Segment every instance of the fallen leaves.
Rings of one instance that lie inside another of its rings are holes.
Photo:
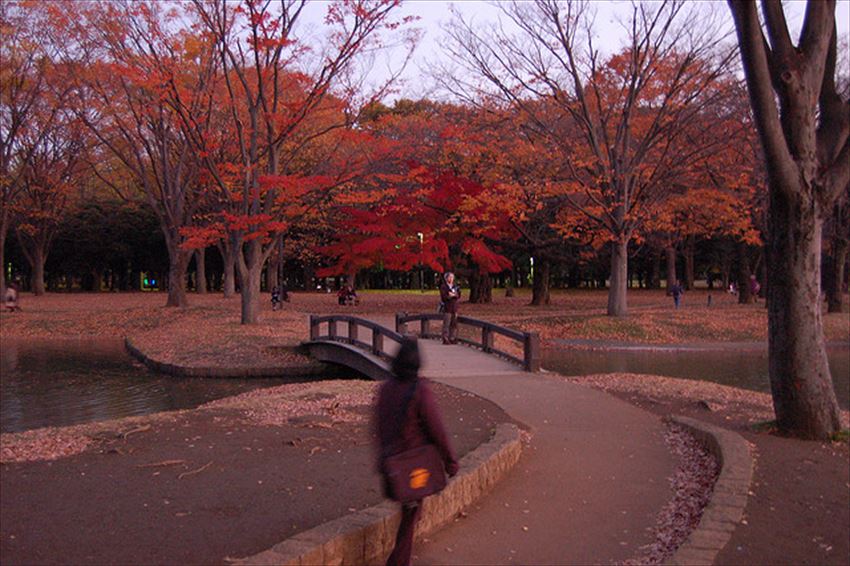
[[[754,423],[774,419],[773,403],[770,394],[704,381],[674,378],[643,374],[613,373],[561,378],[567,381],[590,386],[605,391],[639,395],[651,399],[667,399],[679,401],[686,400],[710,407],[713,412],[724,412]],[[847,428],[850,423],[850,412],[843,410],[840,414],[842,428]]]
[[[200,409],[235,409],[240,411],[243,417],[256,424],[270,426],[297,423],[313,428],[328,428],[337,423],[363,423],[368,419],[378,384],[372,381],[354,380],[329,380],[319,382],[291,384],[255,390],[232,397],[216,400],[201,406]]]
[[[677,469],[669,480],[673,497],[663,508],[657,516],[653,542],[639,549],[637,556],[624,564],[659,564],[665,562],[685,540],[691,532],[699,523],[703,510],[709,501],[719,469],[716,459],[701,446],[699,442],[679,426],[669,424],[665,433],[665,442],[678,461]]]

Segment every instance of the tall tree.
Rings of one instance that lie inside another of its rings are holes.
[[[103,3],[96,2],[57,2],[46,4],[56,35],[53,41],[66,43],[64,57],[69,79],[74,82],[74,95],[71,102],[80,120],[85,124],[104,150],[113,155],[123,168],[124,180],[118,182],[112,173],[113,161],[95,163],[94,173],[120,193],[126,186],[127,176],[142,192],[159,219],[169,254],[169,266],[167,306],[181,307],[187,305],[186,274],[192,251],[184,249],[182,229],[191,223],[198,201],[198,165],[188,139],[183,135],[178,115],[168,103],[167,92],[179,88],[199,123],[208,119],[215,73],[215,62],[208,42],[187,25],[187,14],[176,5],[148,1]],[[110,171],[102,170],[105,163]]]
[[[35,151],[39,148],[55,115],[59,110],[58,106],[48,107],[45,99],[49,91],[47,79],[51,64],[39,32],[41,22],[32,17],[32,10],[24,3],[9,0],[0,3],[0,109],[0,292],[5,293],[5,244],[10,226],[12,209],[24,186],[23,177]],[[37,115],[41,116],[40,125],[35,124]]]
[[[66,209],[73,202],[75,186],[82,183],[83,170],[81,157],[85,152],[83,131],[79,123],[63,111],[62,118],[54,120],[54,109],[49,105],[41,110],[49,124],[44,124],[37,120],[33,125],[31,136],[25,136],[23,143],[25,147],[30,143],[36,143],[37,147],[30,151],[30,157],[24,168],[20,182],[22,186],[20,201],[16,207],[16,232],[22,251],[31,267],[31,289],[37,296],[45,293],[44,268],[52,242]]]
[[[659,199],[681,171],[715,148],[681,143],[701,109],[715,97],[712,87],[732,56],[716,54],[721,38],[702,16],[700,29],[693,26],[696,14],[685,9],[685,2],[635,3],[626,27],[627,43],[620,52],[604,60],[597,49],[591,30],[593,18],[591,3],[580,0],[536,0],[532,2],[513,1],[498,4],[509,24],[480,30],[457,17],[449,28],[448,48],[455,61],[485,81],[486,89],[456,73],[444,83],[456,93],[479,100],[496,97],[526,111],[540,136],[561,150],[565,168],[569,169],[576,195],[567,202],[606,231],[612,255],[608,315],[624,316],[628,312],[626,299],[628,246],[645,213],[645,209]]]
[[[792,41],[781,2],[762,1],[761,22],[755,0],[729,0],[756,125],[764,151],[770,195],[767,238],[769,367],[773,403],[780,430],[803,438],[828,439],[840,426],[838,407],[825,350],[822,325],[821,274],[820,259],[824,218],[850,180],[850,103],[839,96],[836,87],[837,36],[835,22],[836,0],[809,0],[797,44]]]
[[[339,101],[352,102],[363,82],[357,80],[362,57],[379,46],[382,33],[394,30],[402,23],[391,18],[399,0],[351,0],[328,3],[325,20],[327,33],[318,46],[298,36],[297,28],[307,0],[283,0],[279,2],[245,0],[235,3],[224,0],[193,0],[192,5],[203,24],[203,33],[213,39],[227,94],[219,101],[232,117],[231,130],[238,145],[239,154],[235,162],[222,164],[205,157],[205,163],[226,203],[227,230],[234,246],[241,283],[242,324],[258,322],[261,273],[267,259],[278,248],[277,241],[288,225],[281,215],[281,208],[289,210],[314,182],[303,180],[303,173],[289,167],[304,146],[292,143],[295,132],[311,117],[321,110],[328,95],[334,91]],[[204,131],[193,127],[200,154],[208,154]],[[307,140],[348,124],[347,119],[307,136]],[[189,118],[186,125],[195,125]]]

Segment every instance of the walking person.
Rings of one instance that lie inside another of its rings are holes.
[[[455,275],[451,272],[447,272],[444,276],[440,286],[440,294],[442,305],[443,320],[442,331],[442,340],[443,344],[454,344],[457,340],[457,323],[458,303],[461,293],[460,288],[454,284],[455,280]]]
[[[681,299],[684,293],[684,290],[678,279],[670,289],[670,293],[673,297],[674,301],[675,309],[677,309],[680,307]]]
[[[276,311],[280,309],[282,305],[280,288],[278,286],[274,286],[271,292],[271,300],[272,310]]]
[[[750,275],[749,282],[750,292],[753,302],[758,302],[759,292],[760,294],[761,286],[754,274]]]
[[[378,443],[378,469],[382,475],[384,495],[395,499],[399,499],[392,491],[387,462],[387,458],[415,448],[430,444],[435,447],[448,476],[453,476],[458,472],[459,466],[438,410],[435,399],[427,380],[419,379],[420,355],[416,338],[405,337],[391,366],[392,378],[384,382],[379,390],[375,413],[375,426]],[[397,534],[394,548],[387,561],[387,566],[406,566],[410,564],[415,527],[420,514],[422,499],[402,504],[402,517]]]

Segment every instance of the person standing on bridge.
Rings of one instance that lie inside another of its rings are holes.
[[[378,470],[382,474],[384,495],[392,498],[385,462],[388,457],[428,444],[434,445],[442,460],[448,477],[454,476],[460,468],[444,426],[433,394],[426,379],[419,380],[420,355],[416,338],[405,337],[391,366],[392,378],[383,383],[378,393],[374,421],[378,445]],[[410,564],[415,527],[421,510],[421,499],[410,503],[402,504],[402,517],[397,534],[395,546],[387,561],[387,566],[406,566]]]
[[[446,272],[440,287],[440,293],[442,305],[443,320],[442,333],[442,340],[443,344],[454,344],[457,340],[457,325],[458,303],[461,294],[460,287],[454,284],[455,278],[453,272]]]

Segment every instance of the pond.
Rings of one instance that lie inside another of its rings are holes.
[[[0,344],[0,432],[14,432],[47,426],[62,426],[195,407],[212,400],[260,388],[299,381],[291,378],[259,379],[178,378],[154,373],[125,353],[122,340],[29,340],[5,339]],[[767,354],[766,350],[748,351],[657,351],[548,349],[544,353],[544,367],[568,375],[621,372],[642,373],[703,380],[765,392],[769,391],[767,372]],[[840,406],[846,409],[850,403],[850,347],[828,348],[830,364]]]
[[[60,426],[195,407],[212,400],[237,394],[258,388],[294,382],[294,379],[243,379],[177,378],[152,372],[126,354],[122,340],[109,339],[83,340],[21,340],[4,338],[0,344],[0,432],[14,432],[47,426]]]
[[[684,350],[610,350],[546,349],[543,355],[543,366],[547,369],[571,376],[601,373],[641,373],[708,381],[763,392],[769,392],[768,361],[766,348],[751,350],[712,350],[706,349]],[[830,345],[827,350],[833,380],[840,408],[847,409],[850,404],[850,345]]]

